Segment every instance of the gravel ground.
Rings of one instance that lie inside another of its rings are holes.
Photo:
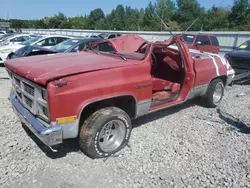
[[[74,140],[70,140],[65,143],[62,152],[55,154],[51,154],[48,149],[39,142],[18,120],[12,110],[8,100],[10,88],[9,80],[5,79],[7,75],[4,68],[0,68],[0,183],[0,187],[7,188],[11,187],[62,188],[72,188],[122,187],[126,188],[131,187],[199,187],[250,187],[250,131],[248,127],[250,123],[250,86],[234,86],[226,90],[224,99],[220,109],[207,109],[197,105],[193,102],[189,102],[183,105],[146,116],[134,121],[134,127],[129,145],[118,156],[105,159],[92,160],[81,153]]]

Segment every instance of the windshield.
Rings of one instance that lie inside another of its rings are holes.
[[[193,35],[184,34],[183,37],[184,41],[188,44],[192,44],[194,40],[195,36]]]
[[[238,47],[237,50],[243,50],[250,51],[250,41],[246,41],[248,42],[245,42]]]
[[[62,52],[65,51],[73,45],[80,41],[81,40],[75,39],[69,39],[67,40],[66,40],[56,45],[51,48],[53,50]]]
[[[29,45],[35,42],[36,42],[42,38],[41,36],[37,37],[36,37],[28,40],[20,44],[25,45]]]

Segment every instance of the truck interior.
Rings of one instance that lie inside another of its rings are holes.
[[[170,45],[175,47],[174,48],[161,44],[153,44],[153,48],[151,56],[152,58],[151,65],[152,65],[151,69],[152,81],[152,105],[150,106],[155,106],[163,104],[175,100],[179,97],[181,90],[183,84],[185,79],[185,66],[180,50],[178,50],[178,45],[174,44]]]

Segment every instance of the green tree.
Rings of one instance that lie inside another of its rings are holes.
[[[161,22],[161,30],[167,29],[170,30],[179,30],[180,28],[180,27],[177,22],[173,21],[173,18],[176,12],[176,8],[174,2],[171,0],[157,0],[156,3],[156,10],[155,10],[158,16],[158,20],[162,20]],[[164,22],[168,27],[169,28],[165,28],[163,23],[162,22]]]
[[[205,9],[201,7],[197,0],[176,0],[177,4],[177,11],[175,15],[174,16],[174,20],[180,24],[182,30],[186,30],[187,29],[189,25],[191,25],[194,20],[199,17],[199,20],[203,21],[204,19],[205,13]],[[199,21],[192,26],[191,30],[200,30],[202,23]]]
[[[248,0],[234,0],[234,4],[232,8],[231,14],[229,16],[229,22],[231,23],[231,27],[235,27],[233,28],[244,30],[249,28],[250,20],[250,11],[249,4]]]
[[[80,16],[76,16],[78,17],[74,17],[70,19],[72,29],[86,29],[87,27],[88,21],[86,17]]]
[[[124,25],[125,26],[123,26],[125,30],[139,30],[140,26],[141,28],[140,17],[140,11],[138,9],[134,9],[129,6],[125,7],[125,8]]]
[[[210,31],[211,30],[224,30],[229,28],[229,23],[228,19],[230,12],[231,11],[221,7],[217,7],[213,6],[212,8],[207,11],[204,21],[204,30]]]
[[[90,15],[88,17],[88,29],[96,29],[96,23],[102,19],[105,18],[105,15],[102,9],[101,8],[97,8],[90,12]]]
[[[143,21],[144,29],[147,30],[159,31],[160,30],[161,22],[157,16],[156,17],[155,10],[155,5],[154,5],[150,2],[148,6],[145,9],[145,13]]]

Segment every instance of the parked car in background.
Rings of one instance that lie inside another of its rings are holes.
[[[0,44],[4,39],[4,38],[16,35],[15,33],[7,33],[3,35],[0,35]]]
[[[218,54],[220,50],[219,42],[216,36],[215,35],[207,34],[200,34],[202,33],[195,34],[191,34],[185,33],[180,35],[182,36],[182,37],[187,44],[190,49],[194,49],[199,50],[204,52],[208,52]]]
[[[9,54],[12,52],[14,52],[19,49],[27,45],[31,45],[31,46],[35,45],[46,48],[51,48],[51,47],[64,41],[65,40],[72,38],[72,37],[67,36],[55,35],[47,35],[43,36],[39,36],[26,41],[21,43],[17,44],[2,46],[0,48],[0,64],[4,62]]]
[[[233,50],[225,54],[225,58],[229,61],[230,65],[232,66],[235,71],[236,74],[239,74],[244,73],[250,71],[250,40],[246,41]]]
[[[10,35],[9,37],[5,37],[0,43],[0,46],[2,46],[14,44],[18,44],[26,41],[37,36],[33,35],[27,34],[17,34],[15,35]]]
[[[0,31],[0,36],[2,36],[6,34],[6,32],[4,31]]]
[[[106,39],[110,39],[115,38],[123,35],[120,34],[118,33],[103,33],[96,35],[92,35],[91,37],[99,38]]]
[[[11,59],[29,56],[40,55],[48,54],[61,53],[78,52],[83,50],[85,46],[92,42],[100,41],[104,39],[94,38],[72,38],[74,39],[69,39],[62,42],[50,48],[46,48],[34,45],[28,45],[23,47],[19,49],[14,52],[12,52],[8,55],[7,59]]]

